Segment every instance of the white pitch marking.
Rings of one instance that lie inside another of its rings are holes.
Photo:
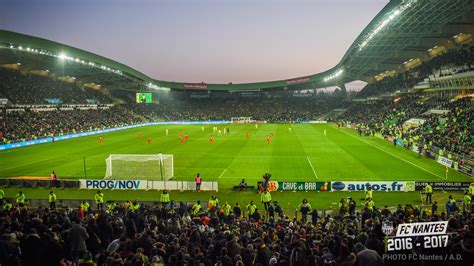
[[[85,169],[80,169],[82,170],[75,171],[66,175],[66,176],[70,176],[77,173],[81,173],[82,172],[83,174],[84,170]],[[92,168],[90,167],[86,167],[86,171]]]
[[[227,168],[225,168],[222,172],[218,178],[221,178],[227,170]]]
[[[310,160],[308,156],[307,155],[307,159],[310,166],[316,178],[319,179],[319,178]]]

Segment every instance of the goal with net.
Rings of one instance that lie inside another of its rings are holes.
[[[234,124],[247,124],[255,122],[251,117],[232,117],[231,119],[231,123]]]
[[[106,161],[106,173],[104,179],[132,179],[155,180],[171,180],[174,176],[174,168],[173,155],[167,154],[110,154]]]

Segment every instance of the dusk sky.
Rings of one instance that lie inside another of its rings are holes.
[[[2,0],[0,7],[0,28],[45,38],[99,54],[135,68],[152,77],[160,80],[217,83],[240,83],[284,79],[313,74],[326,70],[337,64],[355,39],[381,9],[387,4],[389,0],[80,0]]]

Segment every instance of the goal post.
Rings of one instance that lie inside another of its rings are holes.
[[[155,180],[171,180],[174,176],[174,164],[173,155],[169,154],[110,154],[106,159],[106,171],[104,179],[132,179]]]
[[[232,117],[231,119],[231,123],[234,124],[247,124],[255,122],[256,121],[251,119],[253,118],[249,117]]]

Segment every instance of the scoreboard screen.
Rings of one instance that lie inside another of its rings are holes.
[[[136,103],[152,103],[152,93],[136,93]]]

